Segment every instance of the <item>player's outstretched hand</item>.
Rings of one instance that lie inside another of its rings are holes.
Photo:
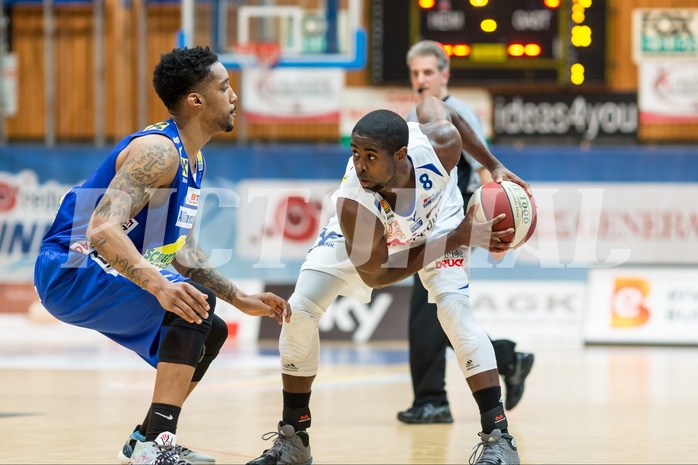
[[[493,170],[492,169],[491,175],[494,182],[500,183],[505,180],[513,182],[523,187],[529,195],[533,195],[529,184],[524,181],[512,172],[502,165],[500,165]]]
[[[155,295],[162,307],[166,310],[175,313],[186,321],[192,323],[200,324],[204,318],[208,318],[208,311],[210,307],[207,301],[207,296],[190,284],[185,282],[180,282],[174,283],[168,282],[168,284]]]
[[[479,222],[474,219],[474,214],[479,205],[476,202],[468,211],[464,219],[457,229],[464,238],[463,245],[474,247],[481,247],[491,252],[506,252],[509,248],[509,244],[501,242],[498,238],[514,233],[514,228],[509,228],[499,231],[492,230],[494,226],[505,218],[506,214],[501,214],[491,220],[484,222]]]
[[[285,321],[290,323],[291,313],[291,308],[287,301],[272,293],[267,292],[251,295],[246,295],[239,292],[235,299],[234,305],[244,313],[253,316],[265,316],[276,319],[280,326]]]

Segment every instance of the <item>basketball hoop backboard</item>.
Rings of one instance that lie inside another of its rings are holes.
[[[195,19],[187,18],[187,13],[183,14],[183,30],[187,31],[186,24],[196,24],[196,34],[181,34],[180,45],[211,45],[226,68],[237,69],[255,64],[257,56],[250,52],[250,44],[278,44],[279,55],[275,67],[332,67],[348,69],[363,69],[367,64],[367,43],[366,32],[361,23],[361,0],[307,0],[291,6],[289,0],[247,0],[243,3],[238,0],[214,0],[212,5],[207,1],[208,8],[199,7],[197,3],[205,0],[189,0],[195,3],[190,9]],[[190,43],[192,35],[200,42],[204,36],[211,39],[206,43]]]

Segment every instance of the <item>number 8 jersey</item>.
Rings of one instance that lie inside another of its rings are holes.
[[[426,136],[421,131],[418,123],[408,123],[409,132],[408,155],[415,171],[415,188],[396,191],[398,196],[411,196],[411,202],[400,202],[412,205],[408,211],[395,212],[380,194],[361,188],[351,157],[348,163],[342,183],[332,197],[335,206],[338,198],[347,198],[357,202],[377,216],[382,222],[389,252],[394,253],[425,242],[431,235],[438,237],[454,229],[463,219],[463,200],[457,185],[457,170],[455,166],[450,174],[443,166]],[[341,294],[352,297],[361,302],[367,302],[370,298],[370,290],[363,284],[346,254],[346,248],[336,213],[320,233],[316,242],[311,248],[301,269],[313,269],[341,277],[354,285],[354,290]]]
[[[390,253],[424,242],[437,225],[437,219],[441,230],[446,220],[447,231],[458,225],[463,217],[463,201],[457,185],[456,167],[449,173],[444,168],[426,136],[421,131],[418,123],[408,123],[409,133],[408,156],[411,160],[415,174],[415,188],[396,190],[397,197],[410,196],[409,201],[400,203],[413,206],[408,210],[400,212],[394,211],[385,199],[378,193],[366,190],[361,187],[351,159],[348,164],[345,176],[340,187],[333,195],[334,202],[341,197],[356,201],[376,215],[384,225],[384,232]]]

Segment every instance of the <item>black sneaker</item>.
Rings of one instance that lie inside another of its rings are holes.
[[[448,404],[440,406],[436,406],[430,403],[428,403],[417,407],[412,407],[408,410],[399,412],[397,418],[399,421],[410,424],[450,423],[454,421]]]
[[[524,383],[526,378],[530,372],[534,361],[534,357],[533,353],[516,352],[516,363],[510,375],[505,376],[504,380],[506,388],[506,393],[505,410],[511,410],[518,404],[522,397],[524,390]]]

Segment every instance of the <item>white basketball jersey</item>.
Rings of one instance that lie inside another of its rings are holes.
[[[413,200],[409,211],[395,212],[380,194],[362,189],[350,158],[341,186],[332,196],[334,203],[340,197],[355,200],[378,217],[384,226],[389,253],[394,253],[424,242],[431,236],[438,237],[454,229],[463,219],[463,200],[457,185],[457,167],[448,173],[441,163],[427,138],[421,131],[418,123],[408,123],[409,131],[408,155],[415,171],[415,189],[403,189],[398,195],[411,195]],[[301,268],[325,272],[340,277],[348,284],[342,294],[364,303],[370,300],[371,289],[364,284],[346,253],[345,241],[336,213],[320,233]],[[462,287],[467,281],[467,277],[459,275],[449,286]],[[454,251],[460,257],[464,256],[462,251]]]
[[[376,215],[384,225],[384,232],[390,253],[424,242],[434,229],[438,219],[453,216],[458,211],[462,212],[462,198],[457,186],[457,178],[455,169],[449,174],[443,166],[427,138],[421,131],[418,123],[408,123],[409,133],[408,156],[411,160],[415,174],[415,188],[395,190],[403,205],[412,205],[407,211],[394,211],[388,203],[380,194],[361,188],[352,160],[349,160],[343,182],[333,196],[334,203],[339,197],[354,200]],[[338,220],[335,214],[328,227],[338,231]],[[462,218],[461,214],[454,226],[458,224]]]

